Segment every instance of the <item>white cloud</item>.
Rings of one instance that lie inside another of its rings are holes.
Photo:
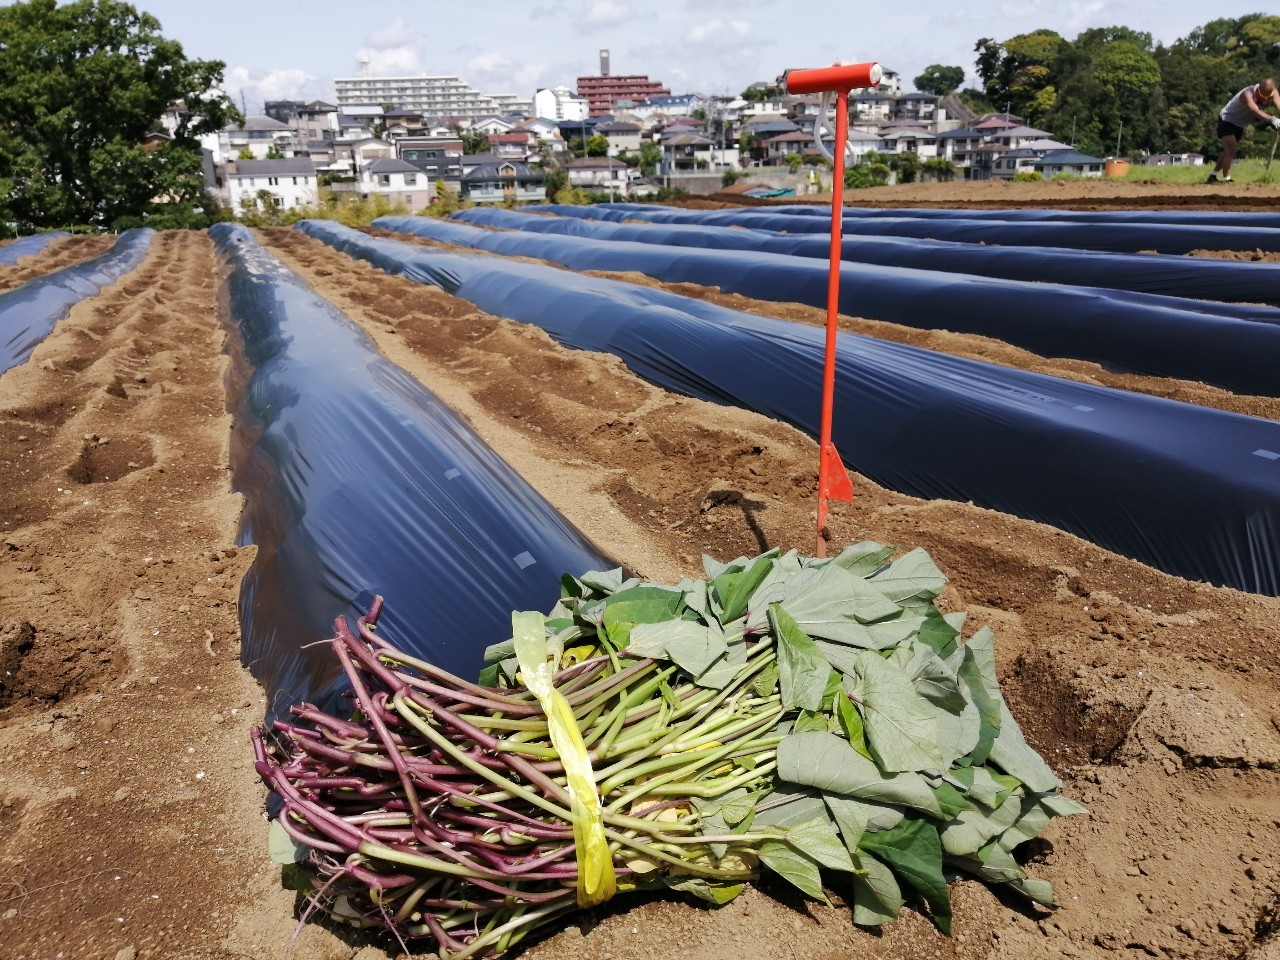
[[[688,31],[686,37],[691,43],[699,44],[709,41],[734,41],[747,35],[751,30],[751,22],[741,20],[725,21],[718,18],[695,26]]]
[[[1097,16],[1108,6],[1103,0],[1091,0],[1091,2],[1071,4],[1068,23],[1073,32],[1079,31],[1098,24],[1103,20]]]
[[[412,75],[424,72],[422,66],[425,37],[400,17],[396,17],[392,21],[369,33],[356,55],[357,62],[362,68],[367,60],[367,74],[374,76]]]
[[[634,14],[629,4],[623,3],[616,0],[594,0],[586,9],[581,19],[582,23],[589,27],[614,26],[633,18]]]
[[[261,114],[265,102],[276,100],[307,100],[316,98],[319,94],[317,79],[300,69],[292,68],[275,69],[267,71],[254,70],[241,66],[232,66],[225,71],[222,88],[239,107],[242,103],[253,116]]]
[[[1039,14],[1042,6],[1040,0],[1031,0],[1027,2],[1002,4],[999,8],[999,12],[1002,17],[1010,19],[1022,19]]]

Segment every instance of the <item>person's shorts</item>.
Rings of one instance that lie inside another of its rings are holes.
[[[1220,118],[1217,125],[1217,136],[1220,138],[1231,136],[1239,139],[1243,136],[1244,128]]]

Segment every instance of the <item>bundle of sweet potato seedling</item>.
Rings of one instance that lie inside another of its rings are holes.
[[[515,613],[512,639],[487,651],[488,665],[477,682],[466,681],[400,651],[376,630],[380,601],[352,628],[340,619],[332,645],[350,684],[351,714],[338,718],[303,703],[267,737],[255,730],[256,769],[283,804],[272,828],[273,853],[309,891],[314,906],[358,926],[379,927],[452,958],[498,954],[564,912],[601,903],[618,892],[664,886],[723,904],[768,869],[825,903],[824,883],[852,903],[855,923],[873,926],[894,918],[907,899],[919,904],[945,932],[951,923],[948,878],[965,871],[1051,905],[1050,885],[1028,877],[1013,855],[1016,846],[1040,834],[1054,816],[1080,812],[1043,760],[1027,746],[999,691],[989,630],[960,641],[964,614],[942,614],[934,603],[946,579],[921,549],[892,560],[894,549],[867,541],[827,560],[772,552],[723,564],[704,559],[707,577],[670,586],[626,580],[618,570],[563,578],[561,598],[549,614]]]

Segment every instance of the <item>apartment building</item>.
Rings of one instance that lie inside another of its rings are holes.
[[[419,112],[425,116],[478,117],[512,113],[527,114],[532,112],[532,102],[508,94],[491,95],[478,91],[456,76],[442,75],[422,75],[418,76],[380,77],[363,76],[334,79],[337,105],[347,113],[346,108],[363,105],[391,105]]]

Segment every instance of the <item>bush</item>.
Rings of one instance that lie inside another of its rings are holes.
[[[1033,171],[1020,171],[1012,178],[1014,182],[1040,182],[1044,179],[1039,172]]]

